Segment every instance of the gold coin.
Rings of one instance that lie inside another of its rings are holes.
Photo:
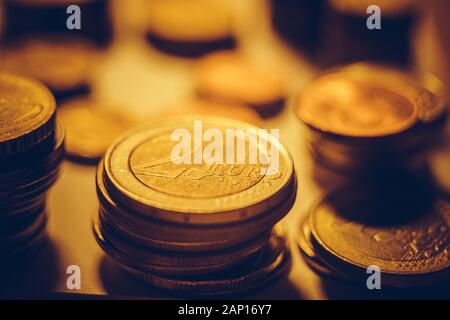
[[[96,162],[101,159],[110,145],[122,134],[129,129],[136,123],[133,119],[102,102],[89,99],[81,99],[77,100],[72,100],[61,105],[61,107],[58,112],[58,118],[62,123],[66,130],[66,135],[65,144],[67,153],[72,159],[91,162]]]
[[[224,51],[210,54],[202,58],[198,63],[196,74],[196,89],[202,97],[210,98],[228,102],[247,104],[262,113],[268,113],[274,111],[282,106],[286,93],[286,89],[280,75],[274,71],[256,63],[241,54],[231,51]]]
[[[84,42],[55,37],[36,40],[24,40],[15,44],[0,52],[0,58],[2,62],[0,66],[0,70],[21,74],[39,80],[49,87],[55,95],[61,95],[74,90],[84,89],[89,84],[91,72],[97,56],[97,50],[90,44]]]
[[[429,208],[419,214],[408,211],[409,218],[402,222],[382,223],[372,219],[372,222],[362,222],[345,218],[349,216],[348,210],[353,210],[352,216],[356,216],[355,212],[360,211],[362,217],[366,211],[371,209],[367,207],[369,202],[365,202],[366,209],[360,203],[356,204],[352,195],[342,193],[322,202],[312,210],[310,217],[310,226],[314,238],[327,256],[332,257],[342,266],[348,266],[355,269],[365,270],[372,265],[378,266],[384,275],[409,276],[427,275],[446,270],[450,267],[450,203],[441,200],[437,200],[433,208]],[[380,212],[380,215],[389,216],[391,221],[407,213],[401,212]],[[326,261],[334,260],[330,258]]]
[[[296,103],[298,115],[303,122],[323,132],[352,137],[380,137],[400,133],[414,126],[419,121],[419,115],[433,103],[433,94],[427,90],[419,86],[410,78],[400,72],[390,69],[368,64],[356,64],[340,69],[324,74],[305,87],[302,94],[298,98]]]
[[[199,137],[199,130],[205,132],[210,128],[219,136],[226,137],[226,129],[253,129],[257,128],[248,124],[230,119],[209,117],[182,117],[153,123],[131,131],[116,142],[106,154],[104,163],[105,183],[110,193],[121,203],[148,216],[161,220],[185,223],[204,224],[236,222],[253,217],[270,210],[292,193],[291,183],[294,175],[292,160],[284,147],[271,135],[265,136],[258,131],[256,144],[254,139],[237,138],[237,143],[245,143],[246,150],[252,149],[266,159],[271,159],[271,153],[279,155],[278,165],[269,171],[269,167],[258,160],[252,165],[249,159],[250,152],[245,152],[242,164],[206,164],[205,152],[199,152],[198,144],[184,155],[171,156],[174,148],[179,142],[171,140],[174,130],[178,129],[188,136]],[[187,164],[188,158],[200,155],[197,164],[193,164],[195,159],[191,159],[191,164]],[[267,151],[260,148],[258,143],[266,143],[270,146]],[[202,130],[198,129],[199,123],[194,121],[202,121]],[[225,142],[219,149],[227,147]]]
[[[55,117],[56,103],[51,93],[42,85],[34,81],[14,75],[5,73],[0,73],[0,156],[7,156],[21,152],[32,147],[45,139],[54,131],[55,125]]]
[[[146,20],[148,24],[149,31],[159,37],[170,40],[175,41],[197,42],[212,41],[218,39],[229,37],[232,33],[232,12],[228,3],[223,1],[195,0],[185,0],[181,1],[175,0],[155,0],[146,2],[148,16]]]
[[[262,286],[281,274],[286,268],[290,259],[289,251],[285,245],[284,240],[276,236],[272,237],[267,245],[256,258],[220,273],[216,274],[205,274],[194,279],[189,279],[185,277],[182,279],[163,276],[137,268],[126,261],[121,259],[116,255],[112,257],[119,265],[123,269],[140,280],[152,286],[168,290],[174,293],[195,295],[199,296],[204,295],[219,295],[243,292]],[[109,247],[103,246],[108,253],[113,253]],[[100,241],[101,245],[105,244]]]

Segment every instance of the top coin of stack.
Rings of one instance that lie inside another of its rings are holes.
[[[267,156],[271,153],[279,152],[279,166],[269,175],[266,164],[249,162],[249,155],[245,156],[245,164],[204,163],[190,164],[182,163],[183,158],[194,156],[200,146],[195,142],[194,150],[173,160],[173,150],[177,143],[171,139],[176,129],[195,137],[196,120],[202,121],[203,130],[213,129],[216,134],[225,136],[226,129],[237,129],[256,128],[245,123],[229,119],[204,116],[186,116],[147,125],[131,131],[111,146],[98,170],[97,187],[100,204],[100,213],[94,224],[94,230],[98,241],[102,248],[125,269],[141,279],[155,286],[190,295],[209,295],[245,291],[265,282],[281,271],[286,264],[288,255],[282,241],[274,235],[268,243],[272,227],[289,212],[295,199],[296,183],[292,161],[286,150],[269,135],[258,135],[258,139],[271,145],[270,151],[260,150]],[[247,151],[255,141],[246,138],[237,138],[245,142]],[[251,257],[260,257],[249,263]],[[201,152],[204,162],[206,156]]]
[[[1,223],[0,250],[3,256],[10,255],[15,257],[32,251],[43,242],[46,221],[45,214],[45,194],[57,178],[59,165],[64,157],[63,134],[62,128],[56,126],[56,104],[52,95],[44,86],[31,80],[10,74],[0,73],[0,80],[0,219]]]
[[[307,86],[296,101],[296,111],[302,122],[306,125],[310,149],[316,165],[353,177],[361,177],[367,180],[369,176],[382,172],[388,176],[394,172],[416,172],[423,167],[427,148],[433,143],[429,132],[438,132],[446,115],[447,102],[440,93],[423,85],[407,75],[395,70],[375,65],[360,63],[325,73]]]

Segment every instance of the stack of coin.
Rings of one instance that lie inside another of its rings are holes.
[[[58,175],[58,168],[64,156],[63,133],[62,128],[56,125],[56,103],[50,92],[42,85],[32,80],[9,74],[4,73],[0,75],[0,222],[0,252],[3,257],[19,258],[36,250],[45,240],[44,232],[46,223],[45,205],[46,201],[46,193],[55,181]]]
[[[345,189],[328,196],[313,207],[308,216],[301,221],[297,242],[306,262],[316,271],[327,276],[335,277],[364,285],[369,275],[367,271],[369,267],[373,268],[377,267],[381,273],[381,286],[404,287],[423,287],[450,281],[450,202],[440,197],[424,197],[425,192],[401,204],[395,202],[379,203],[383,200],[370,193],[360,194],[359,190]],[[374,219],[357,219],[356,216],[379,216]],[[375,214],[367,211],[377,211]],[[374,204],[373,208],[367,204]]]
[[[196,91],[200,97],[225,102],[243,104],[252,107],[262,116],[267,117],[275,114],[283,107],[287,93],[287,88],[282,75],[277,71],[255,61],[241,53],[230,51],[222,51],[207,55],[199,60],[196,70]]]
[[[244,164],[206,163],[185,161],[192,156],[197,157],[199,148],[204,148],[196,142],[193,150],[181,155],[174,151],[178,143],[171,138],[181,132],[198,140],[197,121],[201,121],[205,133],[214,131],[218,140],[229,129],[257,129],[251,125],[227,118],[185,116],[149,124],[131,131],[123,136],[111,146],[98,170],[97,181],[97,191],[100,203],[100,209],[94,220],[94,232],[100,246],[121,267],[139,279],[153,286],[168,290],[174,294],[209,296],[244,292],[259,286],[275,278],[288,266],[289,254],[283,239],[272,232],[273,226],[291,210],[296,194],[296,181],[292,161],[284,147],[276,141],[275,137],[258,133],[256,140],[240,136],[235,142],[244,142],[247,148],[270,144],[269,150],[259,149],[265,159],[270,159],[271,154],[279,154],[279,165],[270,169],[268,161],[249,162],[250,156],[246,154]],[[200,157],[203,161],[210,159],[201,150]]]
[[[4,14],[5,18],[4,29],[4,36],[7,41],[16,41],[25,37],[33,37],[37,34],[53,35],[58,34],[63,34],[67,37],[80,37],[94,42],[100,45],[105,45],[109,43],[112,38],[113,29],[111,17],[109,8],[110,4],[110,0],[4,0]],[[70,17],[77,17],[81,24],[80,28],[73,29],[69,29],[70,24],[77,20]],[[77,6],[79,10],[73,8]]]
[[[417,13],[412,0],[326,0],[321,29],[322,33],[318,53],[318,58],[323,65],[329,66],[361,61],[372,61],[395,64],[401,66],[408,66],[412,57],[412,47],[411,43],[412,33]]]
[[[0,51],[0,58],[2,62],[0,65],[0,70],[19,74],[39,80],[47,86],[52,92],[58,101],[80,95],[89,93],[92,70],[98,54],[98,50],[94,47],[92,43],[81,40],[68,39],[64,37],[47,37],[42,38],[23,40],[11,43]]]
[[[235,47],[235,41],[233,33],[232,10],[229,1],[217,0],[154,0],[147,1],[148,23],[147,40],[156,48],[167,53],[187,57],[197,57],[212,51],[218,50],[231,49]]]
[[[447,102],[442,91],[444,86],[429,85],[430,81],[423,83],[398,71],[376,65],[361,63],[333,70],[322,75],[306,87],[296,101],[296,112],[304,125],[311,155],[314,160],[316,178],[326,183],[330,180],[331,174],[342,176],[346,182],[361,182],[365,184],[371,182],[382,185],[413,175],[420,175],[426,167],[427,152],[442,129],[446,119]],[[435,85],[437,79],[433,77]]]

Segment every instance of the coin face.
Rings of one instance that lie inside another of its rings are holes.
[[[174,158],[171,153],[179,142],[171,139],[174,130],[181,129],[190,136],[195,137],[194,121],[202,120],[204,133],[213,128],[216,133],[225,137],[227,129],[248,128],[255,128],[250,125],[229,119],[209,117],[182,117],[159,124],[149,125],[133,131],[118,141],[108,152],[105,158],[105,181],[111,192],[124,203],[141,211],[148,212],[155,208],[165,212],[157,218],[188,222],[226,222],[237,221],[265,211],[277,204],[291,191],[289,184],[293,177],[293,165],[290,157],[282,145],[274,141],[272,136],[268,137],[259,136],[259,142],[267,142],[273,149],[264,150],[259,148],[259,144],[252,145],[264,156],[264,152],[279,152],[279,165],[275,172],[268,174],[267,167],[258,161],[253,164],[248,160],[249,152],[245,153],[243,164],[207,163],[205,153],[199,152],[196,146],[191,149],[192,153],[186,154],[182,157],[194,157],[193,153],[200,154],[201,160],[199,164],[181,162],[182,158]],[[241,142],[246,146],[245,150],[250,150],[251,145],[255,140],[243,138]],[[206,216],[216,214],[216,218]],[[226,148],[224,143],[220,148]],[[265,154],[267,160],[270,154]]]
[[[364,66],[354,65],[354,66],[335,71],[324,75],[318,78],[305,88],[297,101],[297,112],[301,120],[307,124],[322,131],[345,136],[360,137],[379,137],[399,133],[413,126],[418,120],[418,112],[423,109],[424,98],[428,92],[409,82],[403,74],[391,70],[369,65]]]
[[[434,207],[422,215],[415,217],[404,223],[388,225],[366,224],[346,219],[342,213],[342,209],[338,209],[326,202],[322,202],[314,211],[310,217],[310,226],[315,239],[328,253],[344,262],[364,269],[371,265],[377,265],[383,273],[401,275],[413,275],[426,274],[443,270],[450,266],[450,203],[438,200]]]
[[[102,102],[89,99],[81,99],[79,100],[73,100],[62,105],[58,113],[58,118],[63,124],[66,130],[66,138],[65,143],[67,152],[72,159],[93,162],[97,162],[105,153],[108,148],[119,136],[132,127],[136,123],[133,119]]]
[[[56,106],[55,101],[50,92],[43,86],[37,82],[10,74],[2,73],[0,76],[0,155],[3,155],[3,149],[9,149],[7,144],[22,137],[25,141],[25,136],[32,136],[16,148],[25,149],[39,142],[49,135],[54,130],[54,121]]]

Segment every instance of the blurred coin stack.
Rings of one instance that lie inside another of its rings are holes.
[[[147,17],[146,23],[147,27],[147,38],[149,43],[156,48],[164,52],[175,55],[187,57],[197,57],[210,52],[218,50],[231,49],[236,46],[236,42],[233,27],[233,15],[232,6],[229,1],[219,0],[153,0],[145,2]]]
[[[327,189],[345,184],[358,184],[399,187],[399,183],[406,181],[406,185],[416,178],[420,179],[426,171],[427,152],[440,135],[447,117],[447,102],[444,87],[438,79],[429,75],[419,80],[393,69],[364,63],[359,63],[327,72],[310,83],[296,101],[297,114],[304,125],[310,153],[314,161],[314,174],[317,182]]]
[[[132,130],[113,144],[98,169],[97,182],[97,191],[100,203],[99,213],[94,219],[94,232],[99,245],[120,267],[147,284],[186,296],[225,295],[244,292],[262,285],[274,279],[289,265],[289,252],[282,237],[271,229],[292,209],[296,194],[296,181],[292,161],[283,146],[274,141],[274,137],[262,134],[257,137],[272,146],[271,153],[279,152],[279,167],[272,171],[262,164],[187,164],[181,160],[191,157],[194,153],[183,154],[174,162],[171,153],[177,142],[171,139],[172,134],[178,130],[194,135],[195,127],[194,121],[202,120],[203,128],[212,128],[223,135],[228,128],[256,128],[248,124],[226,118],[186,116],[151,124]],[[247,145],[256,142],[245,139]]]
[[[59,166],[64,156],[63,131],[56,123],[56,105],[53,96],[44,86],[32,80],[1,72],[0,77],[0,224],[0,250],[2,257],[19,258],[31,253],[41,246],[45,239],[46,213],[46,193],[57,178]]]

